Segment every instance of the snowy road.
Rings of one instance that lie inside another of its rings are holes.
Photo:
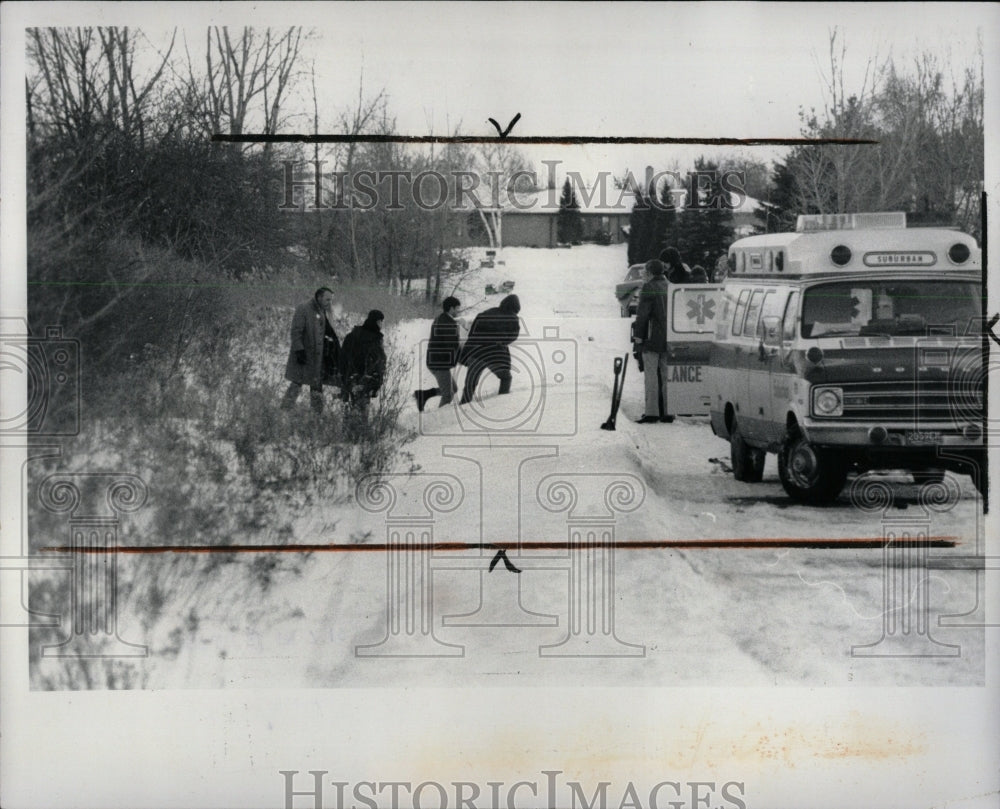
[[[772,455],[760,484],[738,483],[725,470],[729,445],[712,434],[706,418],[683,418],[672,424],[637,425],[642,406],[642,376],[631,366],[615,433],[598,429],[609,413],[613,358],[628,351],[628,320],[619,317],[612,289],[626,267],[624,247],[587,246],[563,250],[507,249],[503,265],[484,271],[464,300],[481,297],[484,285],[512,280],[522,303],[521,365],[510,396],[496,397],[496,378],[484,376],[482,402],[463,412],[454,407],[405,414],[420,435],[408,448],[417,473],[389,478],[389,500],[302,516],[295,541],[384,543],[398,538],[407,551],[315,553],[299,561],[300,575],[277,576],[265,603],[224,620],[206,619],[199,629],[200,643],[185,649],[177,660],[153,662],[153,687],[587,684],[714,685],[982,684],[984,677],[981,577],[973,559],[979,534],[975,492],[967,478],[948,477],[961,498],[939,514],[921,506],[909,478],[889,479],[893,503],[867,511],[852,506],[846,493],[830,508],[794,505],[781,489]],[[787,539],[879,541],[885,532],[954,537],[957,547],[899,551],[887,558],[880,547],[782,548]],[[412,551],[422,536],[433,541],[504,546],[522,573],[486,569],[494,550]],[[418,377],[429,320],[396,325],[394,339],[414,352],[413,388],[430,384]],[[758,547],[669,547],[691,540],[739,540]],[[606,549],[608,536],[618,543],[659,542],[662,547]],[[492,296],[463,313],[467,319],[500,299]],[[224,583],[217,594],[200,594],[207,605],[225,602]],[[554,543],[552,548],[521,550],[518,543]],[[570,540],[587,543],[588,549],[566,552]]]

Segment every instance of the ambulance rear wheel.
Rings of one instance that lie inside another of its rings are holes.
[[[734,477],[737,481],[748,482],[761,482],[766,456],[763,450],[749,446],[741,434],[738,422],[734,423],[730,432],[731,461]]]
[[[848,473],[847,466],[835,458],[832,454],[815,448],[801,434],[796,433],[786,437],[779,452],[778,459],[779,476],[783,486],[788,495],[799,502],[814,504],[821,504],[833,502],[843,488]]]

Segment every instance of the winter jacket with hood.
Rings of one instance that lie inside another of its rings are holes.
[[[520,323],[518,316],[520,305],[517,295],[511,294],[504,298],[497,307],[491,308],[482,312],[473,320],[468,337],[459,357],[459,362],[467,366],[481,363],[490,367],[509,372],[511,367],[509,344],[515,341],[519,335]]]
[[[380,389],[383,382],[386,365],[386,356],[383,346],[383,335],[377,321],[370,317],[361,325],[355,327],[345,338],[340,350],[340,370],[346,392],[350,392],[359,385],[362,393],[371,396]]]

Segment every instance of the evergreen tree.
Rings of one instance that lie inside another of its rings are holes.
[[[798,214],[810,212],[798,210],[800,197],[793,165],[795,158],[794,152],[785,163],[776,162],[771,181],[770,201],[774,208],[763,213],[766,218],[765,227],[765,232],[786,232],[794,230]]]
[[[660,191],[658,207],[654,206],[650,213],[652,232],[649,245],[649,254],[646,259],[658,258],[663,249],[668,246],[675,244],[677,237],[677,214],[670,185],[665,183]]]
[[[556,225],[557,235],[557,242],[577,245],[581,242],[583,233],[583,224],[578,201],[568,176],[564,183],[561,195]]]
[[[650,213],[652,207],[649,200],[643,191],[637,187],[635,194],[635,202],[629,219],[628,258],[629,265],[646,262],[651,257],[650,250],[652,233]]]
[[[704,173],[700,180],[701,188],[697,190],[697,198],[689,198],[681,216],[675,245],[681,253],[683,261],[690,266],[714,267],[719,256],[726,255],[729,247],[734,239],[732,210],[728,193],[722,188],[721,175],[716,164],[701,157],[695,162],[695,171]]]

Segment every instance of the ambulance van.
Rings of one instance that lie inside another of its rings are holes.
[[[980,249],[972,237],[951,229],[907,228],[904,212],[799,216],[795,232],[753,236],[735,241],[728,251],[729,266],[706,373],[712,430],[730,442],[733,473],[738,481],[761,481],[766,452],[777,453],[780,480],[790,497],[809,504],[836,499],[851,471],[904,470],[919,483],[940,480],[946,469],[971,476],[981,492],[985,486],[985,413],[982,365],[983,303]]]

